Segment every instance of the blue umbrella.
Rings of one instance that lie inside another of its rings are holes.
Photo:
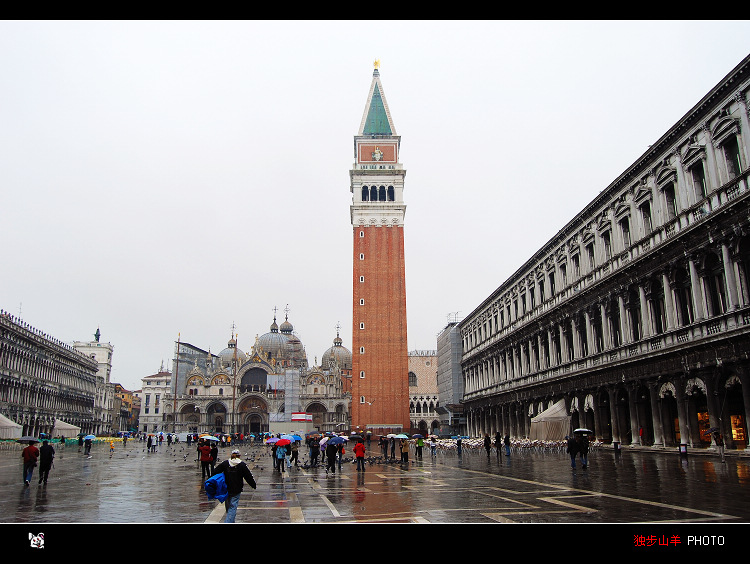
[[[86,435],[84,438],[84,440],[93,440],[97,437],[94,435]]]
[[[326,443],[328,444],[337,445],[346,443],[347,441],[346,439],[342,437],[337,436],[332,438]]]

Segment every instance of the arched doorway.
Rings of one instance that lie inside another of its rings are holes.
[[[644,445],[654,445],[654,435],[652,409],[649,391],[645,385],[640,384],[634,392],[635,398],[636,416],[639,428],[639,436],[642,429],[642,436],[640,436],[641,444]]]
[[[237,409],[238,413],[239,425],[238,431],[246,434],[257,434],[269,431],[268,422],[268,409],[267,404],[260,396],[250,396],[242,400]]]
[[[727,447],[735,449],[744,449],[748,447],[747,428],[747,424],[745,420],[745,408],[740,380],[736,375],[731,375],[726,381],[724,386],[719,395],[722,423],[722,431],[727,441]]]
[[[312,414],[312,423],[314,428],[319,431],[323,430],[323,427],[326,421],[326,417],[327,409],[323,404],[315,402],[307,406],[306,413]]]
[[[694,447],[706,447],[710,445],[711,441],[711,436],[705,433],[710,427],[708,408],[708,403],[706,393],[705,383],[700,378],[691,378],[686,385],[687,407],[688,427],[690,431],[690,444]]]
[[[681,440],[676,392],[672,383],[665,383],[661,388],[659,395],[659,407],[661,416],[663,436],[664,436],[664,446],[677,446],[681,444]]]
[[[209,406],[207,412],[207,423],[212,432],[220,433],[225,432],[225,426],[227,423],[227,412],[225,406],[220,403],[214,403]]]
[[[599,420],[601,424],[596,436],[605,442],[612,442],[613,439],[611,421],[612,421],[611,416],[609,395],[606,390],[602,390],[597,393],[598,401]]]

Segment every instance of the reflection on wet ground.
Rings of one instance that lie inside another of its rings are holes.
[[[423,523],[531,523],[750,522],[750,504],[746,503],[750,481],[750,458],[728,457],[725,463],[710,454],[687,455],[604,449],[591,452],[588,469],[571,469],[568,456],[561,452],[514,451],[510,457],[466,449],[460,458],[454,451],[441,451],[433,458],[428,451],[421,460],[415,460],[413,451],[408,466],[381,460],[375,448],[364,473],[347,461],[336,474],[327,474],[324,467],[310,468],[303,453],[300,466],[282,473],[274,472],[265,446],[241,445],[241,450],[258,483],[258,490],[244,489],[236,521],[258,523],[345,523],[354,522]],[[223,506],[205,496],[194,448],[183,444],[159,447],[156,453],[147,453],[144,444],[130,440],[125,447],[117,442],[112,454],[107,443],[95,444],[90,457],[79,452],[76,444],[57,449],[57,456],[47,484],[37,484],[38,470],[29,488],[23,485],[20,449],[0,450],[0,509],[4,523],[207,523],[223,521]],[[220,450],[220,459],[228,456],[228,449]]]

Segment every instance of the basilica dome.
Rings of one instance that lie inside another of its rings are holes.
[[[279,329],[274,316],[274,320],[270,328],[269,332],[259,337],[256,342],[256,352],[261,354],[266,361],[272,358],[284,366],[291,367],[307,366],[307,359],[304,347],[299,338],[292,333],[294,327],[286,318]]]
[[[226,367],[231,366],[236,354],[237,363],[238,367],[247,360],[247,355],[237,347],[236,341],[233,336],[228,342],[227,347],[218,354],[222,367]]]
[[[351,371],[352,367],[352,353],[347,348],[343,346],[341,339],[337,333],[333,346],[326,350],[322,357],[321,367],[324,369],[328,369],[332,368],[334,361],[342,371]]]
[[[286,345],[288,339],[287,335],[280,333],[275,317],[269,331],[258,338],[256,344],[256,352],[261,353],[265,359],[270,352],[271,356],[277,359],[281,357],[286,349]],[[257,350],[258,346],[263,351]]]

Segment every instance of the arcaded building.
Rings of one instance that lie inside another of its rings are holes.
[[[710,429],[720,429],[729,449],[746,449],[750,400],[750,193],[748,189],[750,60],[748,56],[659,139],[654,141],[647,151],[608,186],[602,186],[596,197],[459,324],[462,350],[461,360],[468,431],[470,435],[499,432],[521,438],[529,435],[531,419],[562,400],[571,430],[579,425],[592,429],[599,440],[627,445],[711,447]]]

